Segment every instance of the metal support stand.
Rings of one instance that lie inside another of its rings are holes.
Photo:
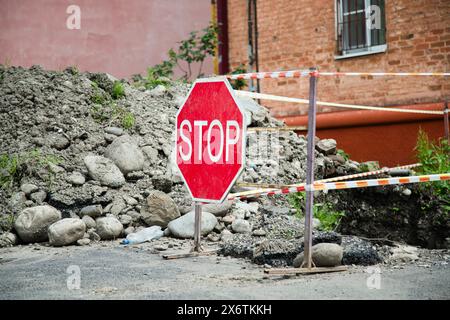
[[[449,123],[448,115],[449,116],[448,102],[446,101],[444,105],[444,120],[445,136],[448,142],[450,143]]]
[[[201,246],[201,222],[202,208],[202,204],[200,203],[195,203],[195,214],[194,235],[194,245],[191,251],[192,252],[200,252],[204,250]]]
[[[202,204],[200,203],[194,203],[195,211],[194,234],[194,243],[192,248],[189,253],[171,254],[166,254],[162,257],[167,260],[174,259],[189,257],[204,256],[215,254],[218,250],[204,250],[201,244],[201,226]]]
[[[312,226],[313,214],[314,192],[307,186],[311,186],[314,182],[315,141],[316,131],[316,112],[317,90],[317,78],[318,76],[316,68],[310,68],[310,86],[309,99],[308,122],[307,145],[307,164],[306,187],[305,225],[304,246],[304,260],[300,268],[273,268],[264,270],[265,273],[271,275],[282,275],[287,276],[292,275],[309,274],[335,272],[346,271],[349,269],[345,266],[327,267],[316,267],[312,259]]]
[[[316,123],[317,77],[317,72],[316,68],[311,68],[310,77],[309,107],[308,112],[308,122],[307,145],[307,162],[306,185],[311,186],[314,182],[314,171],[315,149]],[[311,269],[313,264],[312,257],[312,227],[313,213],[314,191],[309,190],[307,189],[306,193],[305,216],[304,254],[304,260],[302,266]]]

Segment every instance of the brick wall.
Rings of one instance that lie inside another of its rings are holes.
[[[336,60],[335,21],[334,0],[257,0],[259,41],[259,61],[260,71],[275,71],[317,66],[323,71],[414,72],[450,72],[450,0],[386,0],[387,52],[340,60]],[[319,79],[318,100],[355,104],[382,106],[402,105],[450,100],[450,79],[429,77],[387,78],[355,77],[323,77]],[[247,9],[245,0],[228,0],[229,59],[231,69],[247,61]],[[265,80],[261,81],[261,92],[287,96],[308,98],[308,79]],[[280,116],[303,114],[306,107],[295,105],[264,101],[274,115]],[[320,108],[322,112],[331,111],[331,108]]]

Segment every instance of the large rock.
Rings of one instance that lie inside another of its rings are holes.
[[[101,205],[88,205],[90,206],[83,207],[80,212],[80,215],[81,217],[88,216],[93,218],[101,216],[103,212],[102,207]]]
[[[173,236],[180,238],[194,238],[195,211],[190,211],[190,212],[172,221],[168,224],[168,228]],[[201,234],[206,235],[212,231],[217,223],[217,218],[212,214],[203,210],[201,221]]]
[[[61,219],[61,214],[58,210],[53,207],[46,205],[41,206],[37,206],[25,209],[20,213],[15,222],[14,226],[20,238],[24,242],[40,242],[48,240],[48,227],[57,221]]]
[[[113,161],[121,171],[125,174],[129,173],[129,172],[142,170],[144,165],[144,155],[134,140],[134,139],[129,136],[125,135],[114,140],[108,147],[105,152],[105,156]]]
[[[13,246],[17,244],[18,244],[18,238],[16,234],[10,232],[6,232],[0,235],[0,248],[5,247]]]
[[[337,145],[336,140],[332,139],[325,139],[321,140],[317,143],[316,148],[317,150],[326,155],[331,155],[336,153],[336,149]]]
[[[84,162],[92,179],[99,181],[103,185],[111,187],[120,187],[125,183],[125,179],[122,173],[112,160],[99,156],[89,155],[84,158]]]
[[[86,226],[84,222],[80,219],[72,218],[66,218],[53,223],[48,229],[48,236],[50,244],[54,246],[63,246],[71,244],[75,242],[80,239],[82,239],[86,230]]]
[[[145,205],[141,209],[141,214],[143,221],[149,226],[157,225],[163,228],[167,226],[169,222],[180,217],[180,213],[178,208],[173,199],[169,196],[163,192],[156,190],[150,193],[146,200]]]
[[[343,249],[340,245],[332,243],[320,243],[313,246],[312,249],[312,259],[316,267],[331,267],[341,265],[342,260],[343,256]],[[294,267],[300,267],[303,261],[304,257],[303,252],[295,258],[293,263]]]
[[[235,219],[237,220],[233,221],[232,225],[231,225],[234,232],[239,233],[250,233],[252,230],[249,222],[243,219]]]
[[[114,239],[120,237],[123,231],[123,227],[119,220],[117,218],[110,216],[106,217],[102,217],[96,220],[97,228],[97,233],[100,237],[103,240],[107,240]]]

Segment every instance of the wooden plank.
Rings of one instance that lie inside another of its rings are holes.
[[[347,271],[349,267],[345,266],[339,266],[335,267],[314,267],[309,269],[307,268],[287,268],[269,269],[265,269],[264,272],[270,275],[289,275],[308,274],[323,273],[336,272]]]
[[[218,249],[212,249],[214,250],[209,250],[198,252],[181,253],[175,254],[166,254],[162,255],[163,258],[167,260],[192,257],[205,256],[216,254],[217,250]]]

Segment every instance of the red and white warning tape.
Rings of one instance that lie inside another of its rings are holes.
[[[315,182],[331,182],[347,180],[364,177],[377,175],[381,174],[386,173],[392,170],[406,169],[410,169],[421,166],[421,163],[399,166],[391,168],[385,168],[378,170],[348,175],[325,179],[317,181]],[[301,183],[299,184],[293,184],[285,187],[275,188],[277,187],[270,188],[258,189],[231,194],[229,195],[228,199],[240,199],[252,197],[254,196],[257,197],[262,193],[266,193],[270,191],[276,191],[276,189],[281,189],[299,187],[304,187],[306,183]]]
[[[430,72],[407,72],[409,73],[402,72],[398,73],[392,72],[326,72],[306,70],[292,70],[288,71],[266,72],[248,73],[227,75],[228,78],[232,80],[247,79],[259,79],[270,78],[274,79],[279,78],[298,78],[310,75],[323,76],[450,76],[450,73]]]
[[[345,104],[328,102],[317,101],[315,104],[323,106],[329,106],[341,108],[360,109],[367,110],[371,110],[391,112],[411,113],[422,114],[432,114],[443,115],[445,111],[431,110],[405,109],[398,108],[366,106]],[[246,91],[235,90],[236,95],[243,97],[247,97],[255,99],[269,100],[274,101],[287,102],[304,104],[308,104],[310,100],[296,98],[286,97],[267,94],[258,93]]]
[[[318,71],[318,75],[321,76],[450,76],[450,73],[427,72],[411,72],[405,73],[399,72],[401,73],[387,72],[322,72]]]
[[[380,186],[401,184],[416,183],[450,180],[450,173],[446,173],[440,174],[414,176],[397,178],[388,178],[378,179],[362,180],[339,182],[317,182],[311,185],[302,185],[302,186],[286,188],[278,190],[265,192],[249,196],[238,197],[241,199],[249,198],[250,197],[269,196],[294,193],[307,191],[326,190],[340,189],[361,188],[375,186]],[[237,198],[227,198],[233,200]]]

